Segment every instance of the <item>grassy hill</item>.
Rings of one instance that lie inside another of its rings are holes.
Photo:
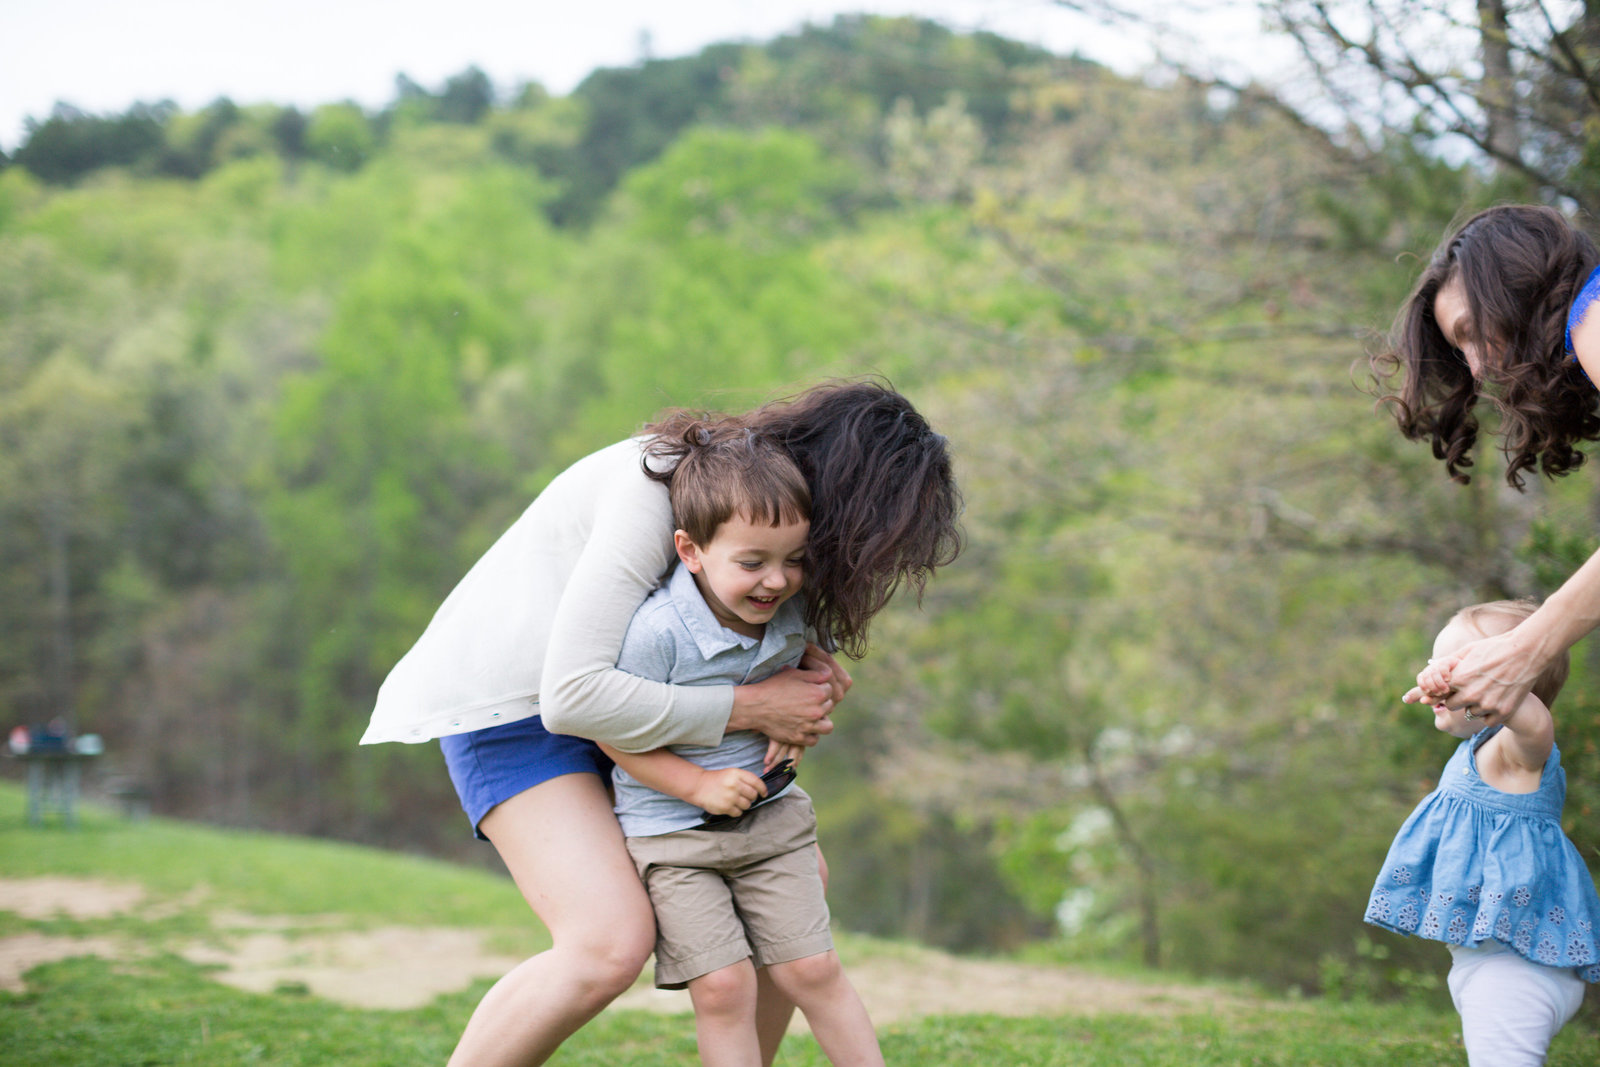
[[[22,791],[0,782],[0,985],[0,1041],[8,1065],[237,1064],[441,1064],[492,974],[545,943],[509,880],[430,860],[327,842],[205,828],[158,819],[132,823],[90,807],[77,831],[24,826]],[[889,1063],[1019,1065],[1461,1064],[1454,1017],[1436,1004],[1374,1004],[1268,999],[1239,989],[1184,983],[1169,976],[1113,974],[1001,961],[959,961],[913,946],[846,936],[840,942],[847,964],[879,998],[948,973],[949,1002],[997,1009],[979,1014],[876,1013]],[[554,1062],[567,1065],[695,1063],[692,1024],[683,1014],[613,1008],[569,1043]],[[419,940],[440,946],[429,972],[447,972],[463,944],[477,944],[496,970],[401,1009],[352,1007],[362,996],[324,995],[324,989],[374,990]],[[1556,1067],[1594,1063],[1595,1031],[1576,1025],[1563,1034],[1549,1063]],[[375,969],[337,982],[334,944],[379,946]],[[1096,994],[1040,1014],[1022,1015],[1032,994],[1055,984]],[[282,978],[240,989],[242,973],[264,946],[276,946]],[[780,1064],[811,1065],[825,1062],[808,1036],[787,1041]],[[1012,979],[1010,1004],[985,999]]]

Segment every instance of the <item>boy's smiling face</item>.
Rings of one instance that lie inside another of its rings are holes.
[[[752,522],[742,514],[721,523],[708,545],[697,546],[682,529],[675,532],[675,544],[679,557],[693,575],[703,598],[722,625],[745,636],[759,637],[779,606],[802,588],[802,566],[810,522],[803,521],[773,525]]]

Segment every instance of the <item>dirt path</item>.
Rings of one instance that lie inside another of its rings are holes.
[[[267,992],[289,985],[349,1006],[400,1010],[422,1006],[440,994],[461,990],[478,978],[498,978],[521,960],[487,951],[481,933],[455,928],[390,927],[361,931],[343,930],[340,916],[312,919],[216,913],[212,917],[216,938],[171,947],[193,962],[222,965],[216,979],[251,992]],[[896,948],[895,953],[854,957],[847,947],[844,954],[851,977],[877,1024],[934,1014],[987,1013],[1022,1016],[1059,1014],[1212,1012],[1238,1004],[1225,993],[1191,986],[1133,982],[1066,968],[969,960],[931,950]],[[54,918],[95,919],[127,914],[152,915],[140,887],[77,879],[0,879],[0,909],[34,921]],[[0,989],[21,990],[25,971],[42,963],[86,954],[115,959],[133,957],[146,950],[111,937],[69,938],[30,932],[0,939]],[[658,991],[642,983],[615,1003],[620,1008],[689,1013],[687,993]],[[193,898],[167,905],[170,912],[199,902]]]

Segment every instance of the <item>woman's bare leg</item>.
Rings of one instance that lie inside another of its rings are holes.
[[[498,805],[482,820],[481,827],[495,846],[529,905],[552,934],[552,947],[517,966],[492,987],[475,1010],[449,1062],[454,1067],[525,1067],[543,1063],[566,1039],[635,981],[654,946],[655,929],[650,904],[625,845],[601,777],[579,772],[551,779]]]

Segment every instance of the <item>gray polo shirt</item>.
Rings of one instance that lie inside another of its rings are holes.
[[[637,610],[624,638],[616,667],[622,671],[651,680],[682,685],[741,684],[757,682],[786,666],[799,664],[807,642],[799,596],[784,601],[759,640],[724,628],[706,603],[687,568],[679,565]],[[626,837],[653,836],[696,826],[705,816],[701,809],[642,785],[619,767],[612,772],[616,796],[615,809]],[[760,776],[769,739],[753,730],[727,733],[717,747],[672,746],[671,751],[707,769],[742,767]]]

